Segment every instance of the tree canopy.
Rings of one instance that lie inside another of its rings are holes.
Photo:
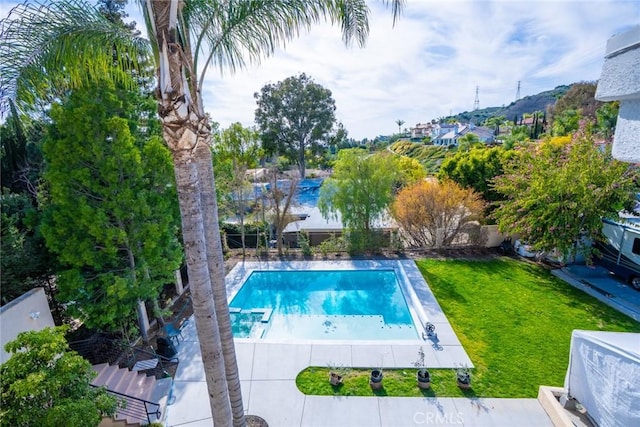
[[[340,218],[345,229],[351,233],[350,243],[357,246],[354,250],[366,249],[370,242],[375,221],[381,219],[393,199],[394,184],[399,181],[396,158],[388,153],[380,153],[370,154],[360,148],[340,150],[334,165],[333,175],[324,182],[320,189],[318,207],[325,218],[333,217]]]
[[[91,387],[90,383],[96,374],[88,361],[69,349],[65,336],[66,327],[58,327],[20,333],[16,339],[6,344],[4,349],[12,355],[0,368],[0,424],[4,426],[28,427],[35,426],[56,427],[60,426],[77,427],[85,427],[98,426],[104,414],[110,416],[115,413],[117,401],[102,388]]]
[[[549,138],[539,144],[530,144],[517,150],[516,155],[504,165],[504,174],[494,179],[494,188],[507,199],[500,202],[493,213],[501,232],[518,235],[537,251],[552,251],[556,249],[562,256],[576,253],[578,240],[585,238],[595,241],[601,236],[602,218],[617,218],[619,211],[633,204],[635,192],[631,170],[628,165],[613,159],[608,151],[604,151],[595,145],[591,135],[580,132],[573,137]],[[588,254],[589,248],[580,248]]]
[[[331,95],[331,91],[316,83],[304,73],[297,76],[293,76],[277,83],[264,85],[260,92],[253,94],[257,101],[258,107],[255,112],[255,121],[260,131],[264,147],[268,153],[276,153],[286,156],[298,166],[300,177],[305,178],[306,162],[305,158],[307,150],[315,151],[319,148],[321,143],[327,143],[331,131],[335,123],[335,103]]]
[[[467,151],[458,150],[454,155],[445,158],[440,167],[438,174],[438,179],[443,180],[449,179],[454,181],[465,188],[470,188],[477,192],[487,202],[495,202],[503,198],[491,185],[491,179],[503,174],[503,162],[509,157],[511,152],[500,147],[477,147]]]
[[[132,136],[127,118],[137,115],[127,95],[120,93],[109,83],[103,82],[92,87],[73,91],[65,103],[53,105],[51,112],[52,123],[44,145],[44,153],[47,165],[44,175],[48,192],[43,194],[45,217],[41,228],[48,246],[58,257],[63,267],[58,280],[60,299],[75,302],[68,307],[76,315],[81,315],[89,326],[109,329],[127,324],[138,300],[154,300],[162,286],[171,280],[181,261],[180,246],[177,241],[178,216],[174,184],[169,153],[157,136],[137,140]]]

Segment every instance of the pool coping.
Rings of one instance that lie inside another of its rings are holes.
[[[415,327],[423,326],[427,321],[435,325],[435,335],[429,336],[423,333],[423,339],[403,340],[290,340],[243,338],[235,338],[236,343],[259,344],[311,345],[320,347],[326,346],[337,348],[346,346],[350,348],[350,357],[337,355],[331,360],[327,360],[321,365],[338,364],[354,367],[371,367],[374,359],[380,360],[377,364],[389,368],[408,368],[413,366],[420,348],[425,352],[425,358],[430,368],[442,368],[475,367],[470,359],[424,278],[413,260],[328,260],[326,261],[245,261],[237,263],[226,277],[228,301],[232,300],[244,282],[253,271],[309,270],[391,269],[403,277],[401,286],[410,285],[412,291],[403,290],[415,323],[417,318],[421,324]]]

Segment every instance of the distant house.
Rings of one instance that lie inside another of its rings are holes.
[[[487,127],[470,125],[465,128],[460,132],[460,136],[469,133],[476,135],[478,137],[479,141],[488,144],[495,142],[495,130]]]
[[[418,138],[431,137],[431,133],[434,125],[431,123],[417,123],[415,127],[411,128],[410,127],[411,134],[411,138]]]
[[[495,133],[493,129],[480,126],[476,126],[472,124],[464,124],[456,123],[454,124],[443,124],[434,129],[434,135],[432,138],[434,145],[449,146],[458,144],[458,139],[467,134],[472,134],[477,136],[480,142],[487,144],[495,143]]]

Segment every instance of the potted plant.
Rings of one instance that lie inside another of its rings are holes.
[[[471,386],[471,374],[469,369],[466,366],[456,369],[456,374],[457,384],[459,388],[464,389],[469,389]]]
[[[422,389],[430,389],[430,375],[428,371],[425,366],[425,354],[422,347],[418,351],[418,357],[414,364],[415,367],[418,368],[417,373],[417,379],[418,387]]]
[[[373,391],[374,390],[380,390],[382,387],[383,373],[382,368],[378,369],[375,369],[371,371],[370,379],[369,383]]]
[[[336,365],[329,363],[329,381],[332,386],[337,386],[343,383],[343,380],[346,373],[346,369],[342,366]]]

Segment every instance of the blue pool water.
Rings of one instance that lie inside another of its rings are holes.
[[[308,178],[298,182],[293,200],[296,206],[307,206],[312,207],[316,206],[319,196],[319,191],[324,178]],[[267,195],[262,193],[270,188],[271,183],[264,184],[264,190],[261,184],[256,184],[253,189],[253,194],[244,195],[247,200],[259,199]],[[291,183],[290,180],[279,180],[277,183],[278,188],[283,188],[286,192],[290,187]]]
[[[234,326],[234,336],[256,338],[310,340],[324,339],[345,340],[394,340],[417,339],[418,335],[394,270],[340,270],[336,271],[254,271],[245,282],[230,304]]]

